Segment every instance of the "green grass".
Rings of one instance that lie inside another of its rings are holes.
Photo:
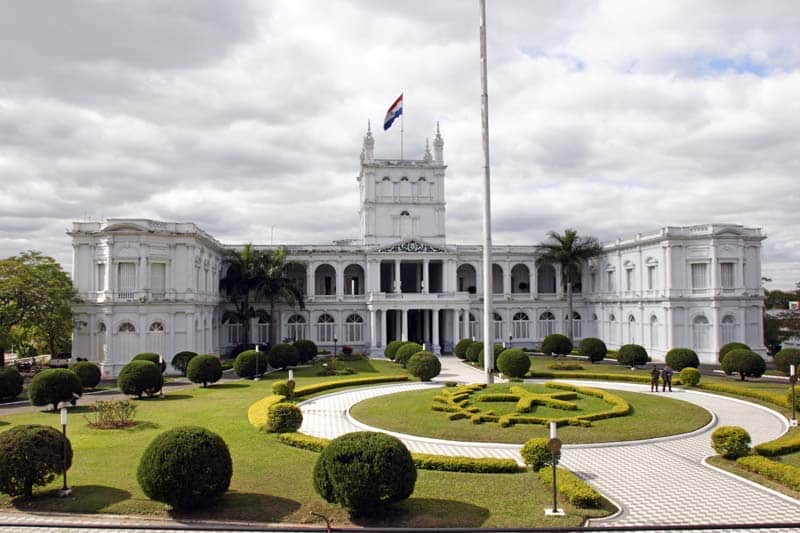
[[[221,435],[228,444],[233,458],[234,472],[230,490],[217,506],[190,514],[191,518],[293,523],[320,523],[309,513],[316,512],[329,516],[337,526],[354,524],[345,511],[322,500],[312,488],[312,470],[318,454],[280,444],[273,435],[256,431],[247,421],[247,409],[250,404],[270,394],[273,381],[286,378],[286,372],[277,372],[260,381],[236,381],[168,393],[165,399],[138,400],[137,427],[125,430],[91,430],[81,415],[89,409],[84,405],[71,410],[68,431],[75,453],[74,463],[69,472],[69,482],[74,491],[73,497],[60,499],[52,493],[60,486],[60,480],[38,490],[38,495],[28,503],[0,495],[0,508],[14,507],[33,512],[106,513],[166,517],[168,513],[163,504],[148,500],[138,487],[135,476],[139,459],[144,449],[155,436],[172,427],[184,425],[203,426]],[[531,474],[467,474],[419,470],[414,495],[386,514],[354,522],[359,525],[415,527],[461,527],[578,526],[587,518],[609,514],[609,509],[589,511],[576,509],[562,501],[569,515],[563,518],[544,518],[542,508],[548,506],[550,491]],[[350,376],[316,376],[313,368],[295,370],[295,378],[299,386],[317,382],[402,372],[398,366],[384,361],[348,361],[346,365],[360,372]],[[0,422],[0,432],[18,424],[45,424],[59,427],[59,414],[50,412],[33,412],[4,417]]]
[[[495,423],[474,424],[467,419],[449,420],[446,413],[431,410],[432,398],[439,393],[438,389],[388,395],[364,401],[354,406],[350,413],[357,419],[364,423],[392,431],[442,439],[483,442],[523,443],[532,437],[547,437],[549,429],[545,426],[533,424],[519,424],[504,428]],[[711,414],[700,407],[664,396],[656,396],[620,391],[613,391],[632,405],[634,410],[632,415],[592,422],[591,428],[568,426],[559,428],[559,437],[566,444],[633,440],[672,435],[691,431],[710,423]],[[582,397],[578,402],[579,408],[589,412],[604,410],[610,406],[597,398]],[[514,403],[484,402],[474,402],[483,410],[493,410],[497,413],[513,408]],[[581,411],[564,411],[538,406],[535,411],[535,416],[571,416]],[[500,391],[507,390],[507,386],[495,385],[486,390]],[[524,387],[538,390],[536,386],[527,385]]]

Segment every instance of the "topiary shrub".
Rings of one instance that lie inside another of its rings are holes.
[[[698,368],[700,363],[696,352],[688,348],[673,348],[667,352],[665,359],[666,364],[671,367],[674,371],[679,372],[688,367]]]
[[[117,385],[124,394],[135,396],[141,398],[145,393],[151,396],[161,390],[162,382],[162,377],[157,364],[147,360],[139,360],[128,363],[121,371],[117,379]]]
[[[181,351],[173,356],[171,363],[171,366],[176,370],[181,373],[185,377],[188,364],[190,360],[194,357],[198,355],[196,352],[190,351]]]
[[[773,359],[776,369],[788,375],[790,370],[790,365],[795,365],[797,373],[797,367],[800,366],[800,349],[792,348],[783,348],[776,353]]]
[[[395,361],[400,364],[405,368],[410,357],[418,352],[423,351],[423,347],[419,344],[414,342],[407,342],[402,345],[397,351],[395,355]]]
[[[318,347],[313,341],[305,339],[294,341],[293,345],[297,351],[299,364],[304,364],[313,360],[318,354]]]
[[[252,378],[260,376],[266,372],[269,367],[267,353],[262,351],[246,350],[237,355],[233,365],[234,372],[241,378]]]
[[[701,378],[701,374],[697,368],[690,367],[686,367],[681,370],[679,375],[681,383],[685,386],[697,386],[700,382]]]
[[[499,356],[505,349],[502,344],[493,344],[493,354],[494,370],[497,370],[497,361]],[[478,352],[478,358],[477,362],[480,367],[485,367],[484,352],[484,347]]]
[[[101,371],[98,365],[88,361],[81,361],[71,365],[70,368],[78,377],[84,389],[94,389],[99,384],[101,377]]]
[[[229,486],[232,474],[232,461],[227,445],[221,437],[202,427],[184,426],[169,430],[156,437],[147,447],[141,457],[137,471],[137,480],[145,495],[154,500],[166,503],[179,510],[186,510],[208,505],[222,496]]]
[[[5,399],[12,399],[17,397],[23,390],[24,378],[15,367],[0,367],[0,400]]]
[[[222,376],[222,367],[219,359],[216,355],[210,354],[204,354],[196,356],[190,360],[186,370],[186,374],[189,380],[194,383],[201,383],[203,387],[207,387],[209,383],[216,383]]]
[[[35,425],[19,425],[0,433],[0,492],[13,496],[32,497],[32,486],[46,485],[54,480],[56,475],[63,473],[64,452],[66,448],[66,465],[68,470],[72,463],[73,453],[70,441],[63,436],[61,431],[49,426]]]
[[[296,432],[302,424],[303,418],[302,412],[298,406],[294,404],[286,402],[282,402],[271,405],[269,409],[267,424],[266,428],[268,432],[280,433]]]
[[[546,336],[543,341],[541,347],[542,352],[547,355],[566,355],[572,352],[573,346],[572,341],[565,335],[555,333]]]
[[[533,471],[537,471],[552,462],[552,457],[551,453],[547,448],[548,439],[544,438],[532,438],[525,442],[521,450],[521,455],[524,461]]]
[[[640,345],[636,344],[627,344],[620,347],[617,354],[617,360],[619,365],[634,367],[635,366],[645,364],[649,359],[646,349]]]
[[[501,353],[497,360],[497,365],[500,372],[511,378],[522,378],[529,372],[531,365],[531,361],[529,356],[520,348],[508,348]]]
[[[473,342],[471,338],[464,338],[459,340],[454,349],[454,355],[460,359],[466,359],[466,350]]]
[[[728,375],[738,373],[742,382],[748,377],[759,377],[763,375],[766,370],[766,364],[763,358],[759,355],[747,349],[735,349],[728,352],[723,358],[721,364],[722,370]]]
[[[271,387],[273,394],[283,396],[288,398],[290,396],[291,392],[288,384],[288,380],[281,380],[273,383]]]
[[[154,363],[160,367],[160,372],[163,373],[166,369],[166,363],[160,355],[156,353],[150,352],[144,352],[138,354],[132,358],[132,361],[150,361]]]
[[[420,351],[410,357],[406,365],[411,375],[417,377],[423,381],[428,381],[441,373],[441,362],[433,353],[426,351]]]
[[[745,429],[737,426],[721,426],[712,433],[711,440],[711,445],[717,453],[728,459],[734,459],[748,455],[750,452],[751,437]]]
[[[270,349],[267,358],[270,366],[274,368],[286,369],[287,367],[297,365],[299,361],[299,356],[295,346],[288,344],[277,344]]]
[[[578,346],[578,354],[587,357],[592,363],[602,361],[606,356],[608,352],[606,345],[600,338],[588,337],[581,340]]]
[[[399,340],[393,340],[388,342],[386,347],[384,351],[384,354],[387,359],[393,360],[395,359],[397,350],[403,345],[403,341]]]
[[[43,370],[34,376],[28,386],[28,394],[31,404],[35,406],[52,405],[54,410],[58,409],[58,404],[63,401],[69,401],[74,399],[73,394],[81,396],[83,391],[79,377],[71,370],[60,368]]]
[[[728,343],[722,346],[719,351],[718,358],[720,364],[725,355],[729,352],[736,349],[743,349],[750,350],[749,346],[743,343],[739,342],[731,342],[733,343]]]
[[[355,514],[362,514],[381,511],[385,506],[408,498],[413,492],[417,476],[416,468],[410,452],[400,440],[392,436],[381,433],[369,432],[354,432],[335,438],[320,454],[313,470],[313,482],[316,492],[330,503],[338,503]]]
[[[467,361],[473,362],[477,362],[480,352],[483,348],[483,341],[471,341],[465,352],[465,357]]]

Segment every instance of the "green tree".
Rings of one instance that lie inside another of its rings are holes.
[[[544,264],[561,265],[561,283],[565,286],[568,312],[568,336],[570,340],[574,340],[573,309],[573,288],[576,281],[580,281],[581,270],[589,259],[602,255],[602,248],[597,238],[579,236],[575,230],[567,228],[562,235],[554,231],[549,231],[547,240],[539,245],[536,254],[537,266]]]
[[[76,294],[69,277],[54,259],[35,251],[29,251],[0,261],[0,364],[2,364],[4,353],[14,328],[18,331],[27,330],[32,337],[31,343],[38,341],[46,345],[52,354],[67,346],[73,325],[73,317],[71,307]]]

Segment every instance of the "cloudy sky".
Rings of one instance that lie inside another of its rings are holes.
[[[356,174],[367,120],[378,127],[390,102],[405,92],[405,155],[419,158],[438,120],[445,140],[448,242],[480,242],[481,174],[478,0],[240,2],[236,1],[134,2],[25,0],[0,5],[0,257],[36,248],[71,266],[71,245],[65,231],[73,220],[134,216],[195,222],[224,242],[324,243],[358,235]],[[583,2],[490,0],[488,8],[489,83],[494,241],[503,245],[541,242],[547,230],[571,227],[606,240],[668,225],[731,222],[764,229],[763,274],[774,279],[771,287],[790,288],[800,279],[799,199],[800,151],[800,13],[794,1]],[[376,126],[376,156],[399,156],[399,127],[385,133]]]

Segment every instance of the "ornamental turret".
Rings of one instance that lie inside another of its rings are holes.
[[[437,121],[436,134],[433,142],[434,150],[434,159],[436,162],[443,163],[443,152],[444,142],[442,137],[440,133],[439,124]]]
[[[361,156],[361,160],[369,162],[373,161],[374,157],[374,139],[371,132],[371,126],[368,120],[368,129],[364,137],[362,151]]]

